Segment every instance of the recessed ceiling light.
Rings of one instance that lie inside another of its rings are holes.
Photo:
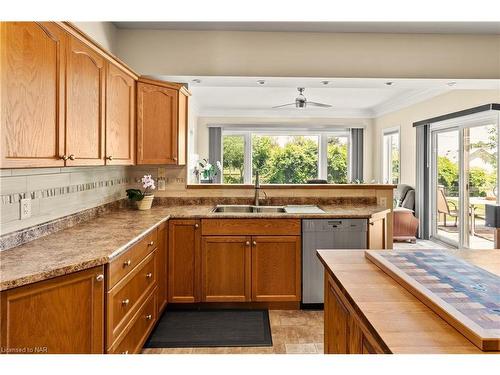
[[[197,83],[197,84],[201,83],[201,79],[193,79],[192,81],[193,83]]]
[[[331,82],[329,81],[328,81],[324,80],[326,81],[322,81],[320,82],[324,85],[327,85]]]
[[[265,84],[265,80],[258,80],[257,83],[261,85],[264,85]]]
[[[385,85],[390,86],[394,84],[394,82],[390,81],[386,82],[385,81]]]
[[[457,82],[453,81],[449,82],[446,84],[449,86],[455,86]]]

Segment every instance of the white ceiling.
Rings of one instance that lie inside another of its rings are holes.
[[[200,116],[275,117],[358,118],[370,118],[403,108],[453,89],[493,89],[500,90],[500,80],[457,80],[395,79],[305,78],[295,77],[202,77],[180,76],[155,76],[154,78],[170,81],[186,83],[191,91]],[[272,109],[273,106],[292,103],[298,95],[297,87],[306,87],[304,94],[308,100],[332,105],[332,108],[308,108],[304,109],[290,108]],[[264,80],[264,84],[260,84],[258,80]]]
[[[119,29],[152,29],[175,30],[220,31],[256,31],[279,32],[319,32],[342,33],[419,33],[446,34],[500,34],[500,22],[113,22]]]

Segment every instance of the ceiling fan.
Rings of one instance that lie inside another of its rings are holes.
[[[294,106],[297,108],[318,107],[327,108],[332,107],[331,105],[327,104],[309,101],[306,98],[303,93],[305,90],[305,88],[301,87],[296,88],[299,92],[299,96],[296,98],[294,103],[285,104],[271,107],[274,108],[280,108],[290,106]]]

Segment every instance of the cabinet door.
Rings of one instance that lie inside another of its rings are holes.
[[[202,302],[241,302],[250,301],[251,295],[251,238],[243,236],[234,237],[230,236],[227,237],[205,236],[202,239],[201,260],[201,280]]]
[[[82,42],[70,36],[67,55],[66,110],[66,154],[70,157],[65,164],[69,166],[90,165],[104,165],[104,123],[105,63],[104,58]]]
[[[135,79],[111,63],[108,63],[107,75],[106,94],[106,165],[133,165],[135,157]]]
[[[199,220],[171,220],[169,223],[169,230],[168,239],[169,243],[168,256],[168,302],[191,303],[200,301],[200,239]]]
[[[158,310],[159,314],[163,311],[166,306],[167,302],[167,240],[168,228],[166,223],[163,223],[158,230],[158,240],[157,255],[156,259],[158,263],[157,265],[158,283]]]
[[[58,26],[48,22],[1,22],[0,33],[1,115],[1,132],[2,136],[0,168],[33,167],[51,167],[64,166],[63,155],[64,151],[64,60],[66,45],[66,34]]]
[[[139,82],[137,88],[137,164],[176,164],[178,157],[178,92],[177,90]]]
[[[31,350],[50,353],[103,353],[104,347],[104,283],[103,278],[104,266],[99,266],[91,269],[13,289],[0,293],[1,304],[0,315],[0,325],[1,329],[0,346],[4,348]]]
[[[349,326],[349,312],[337,295],[335,289],[328,280],[328,276],[326,273],[325,278],[325,297],[324,320],[324,340],[325,354],[348,354]]]
[[[252,301],[300,301],[301,297],[301,245],[300,236],[256,236],[252,238]]]
[[[188,121],[188,104],[189,96],[183,91],[185,90],[180,90],[178,96],[178,138],[178,146],[177,165],[185,165],[187,157],[187,143]]]
[[[379,218],[377,219],[370,219],[368,227],[368,244],[367,249],[387,249],[386,236],[386,218]]]

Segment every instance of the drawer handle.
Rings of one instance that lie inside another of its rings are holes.
[[[131,265],[131,260],[129,259],[123,263],[123,266],[126,267]]]
[[[146,274],[146,278],[150,279],[151,277],[152,279],[152,273],[150,272]]]
[[[146,320],[151,320],[152,318],[152,314],[149,314],[145,316]]]
[[[129,354],[128,350],[125,351],[120,354]]]
[[[149,246],[153,246],[154,245],[154,241],[150,241],[148,244]]]
[[[96,278],[97,282],[98,280],[99,282],[104,280],[104,276],[103,274],[99,274]]]
[[[122,304],[123,306],[127,306],[130,302],[130,300],[128,299],[124,299],[126,300],[122,300]]]
[[[257,243],[256,241],[253,241],[253,244],[254,246],[258,244]]]

